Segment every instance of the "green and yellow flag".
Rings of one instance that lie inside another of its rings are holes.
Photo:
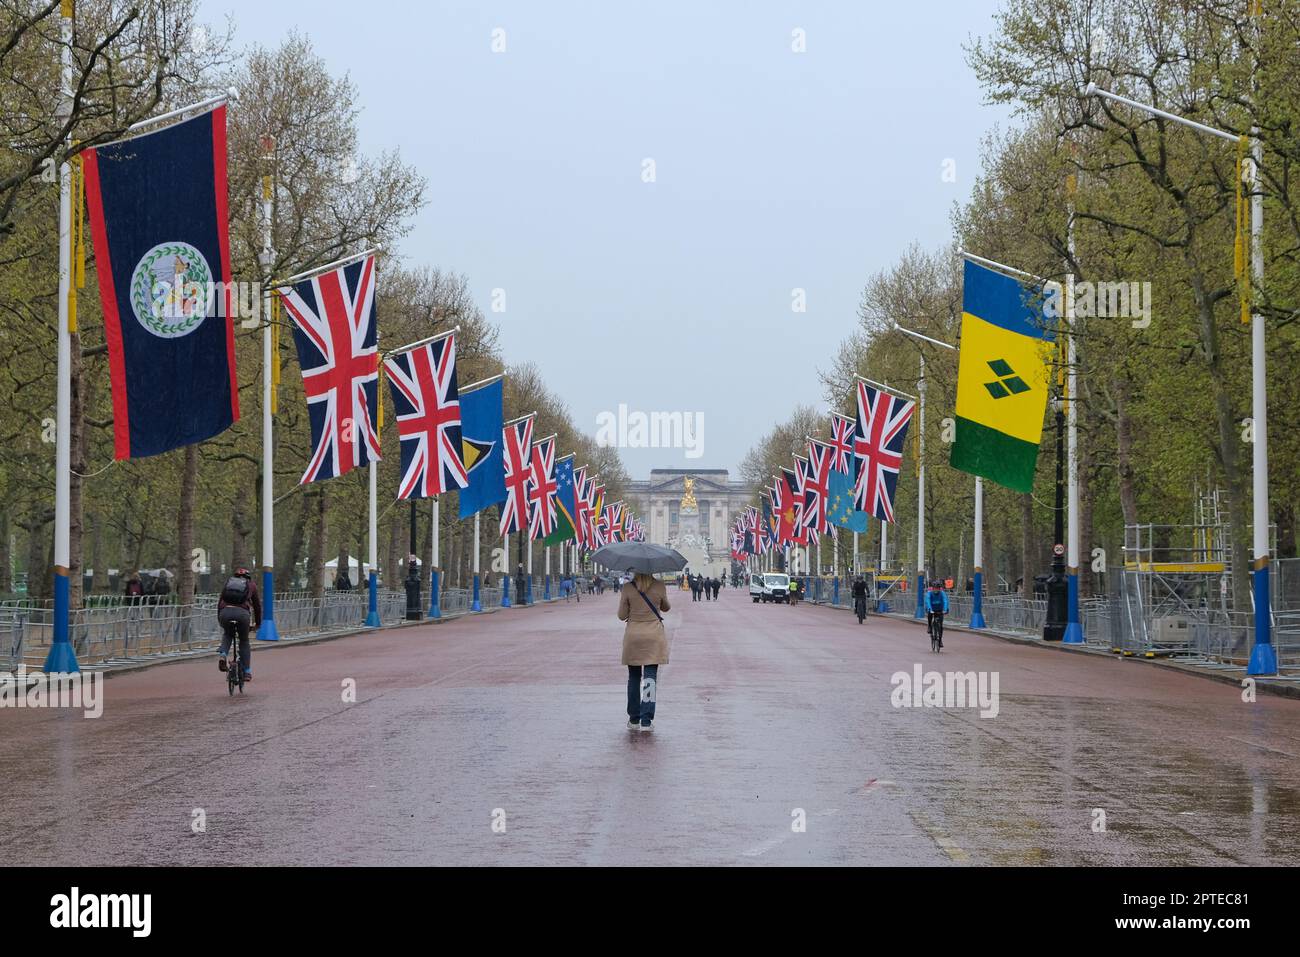
[[[983,477],[1021,493],[1032,490],[1049,386],[1051,345],[1054,335],[1039,306],[1043,296],[1015,279],[966,260],[964,272],[963,309],[956,409],[956,433],[949,462],[954,468]]]

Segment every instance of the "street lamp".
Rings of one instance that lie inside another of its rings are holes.
[[[1064,433],[1065,403],[1057,394],[1051,401],[1056,423],[1056,472],[1053,557],[1050,576],[1047,581],[1047,607],[1042,639],[1049,641],[1062,641],[1068,622],[1068,586],[1065,571],[1064,518]]]
[[[1251,307],[1252,377],[1252,409],[1253,441],[1252,445],[1253,545],[1254,556],[1252,580],[1254,603],[1254,642],[1247,671],[1250,676],[1277,674],[1277,660],[1271,633],[1270,566],[1265,330],[1263,317],[1255,306],[1255,296],[1252,288]],[[1249,167],[1251,210],[1251,265],[1254,284],[1261,287],[1263,280],[1262,230],[1263,226],[1262,192],[1257,188],[1258,170],[1262,160],[1262,149],[1256,125],[1251,130],[1251,163]],[[1122,104],[1191,128],[1200,133],[1237,143],[1242,137],[1105,90],[1090,82],[1083,92],[1083,96],[1096,96]]]

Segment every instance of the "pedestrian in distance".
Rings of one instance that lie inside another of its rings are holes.
[[[718,600],[721,583],[719,579],[716,577],[712,579],[712,596],[714,601]]]
[[[669,650],[662,613],[671,610],[665,585],[649,574],[637,573],[621,589],[617,617],[626,623],[623,641],[622,662],[628,669],[627,696],[627,731],[652,732],[656,706],[658,669],[669,662]]]
[[[144,594],[144,587],[138,570],[132,573],[125,586],[125,596],[130,604],[139,604]]]

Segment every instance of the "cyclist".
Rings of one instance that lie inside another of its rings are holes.
[[[867,613],[866,609],[867,591],[865,580],[860,574],[855,579],[852,586],[852,594],[854,602],[854,609],[861,625]]]
[[[227,657],[234,634],[238,633],[240,658],[243,666],[245,681],[252,681],[250,629],[255,630],[260,626],[262,611],[260,599],[249,569],[239,566],[222,589],[218,604],[218,617],[223,633],[220,649],[218,665],[220,671],[227,672]]]
[[[930,581],[930,589],[926,596],[925,603],[927,614],[927,620],[930,634],[936,636],[938,640],[938,647],[942,648],[942,626],[943,616],[949,612],[949,600],[947,594],[943,589],[941,581],[936,579]],[[935,627],[935,621],[938,617],[938,630],[936,634]]]

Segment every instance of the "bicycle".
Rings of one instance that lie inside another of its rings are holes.
[[[929,625],[929,632],[931,640],[931,650],[935,653],[940,653],[942,649],[943,617],[944,618],[942,611],[931,613]]]
[[[860,596],[855,599],[855,613],[858,619],[860,625],[863,623],[866,615],[866,601],[865,596]]]
[[[245,678],[244,677],[245,665],[240,653],[240,643],[238,635],[238,629],[233,622],[226,626],[231,635],[231,647],[228,661],[227,674],[228,695],[233,696],[237,685],[240,695],[244,693]]]

